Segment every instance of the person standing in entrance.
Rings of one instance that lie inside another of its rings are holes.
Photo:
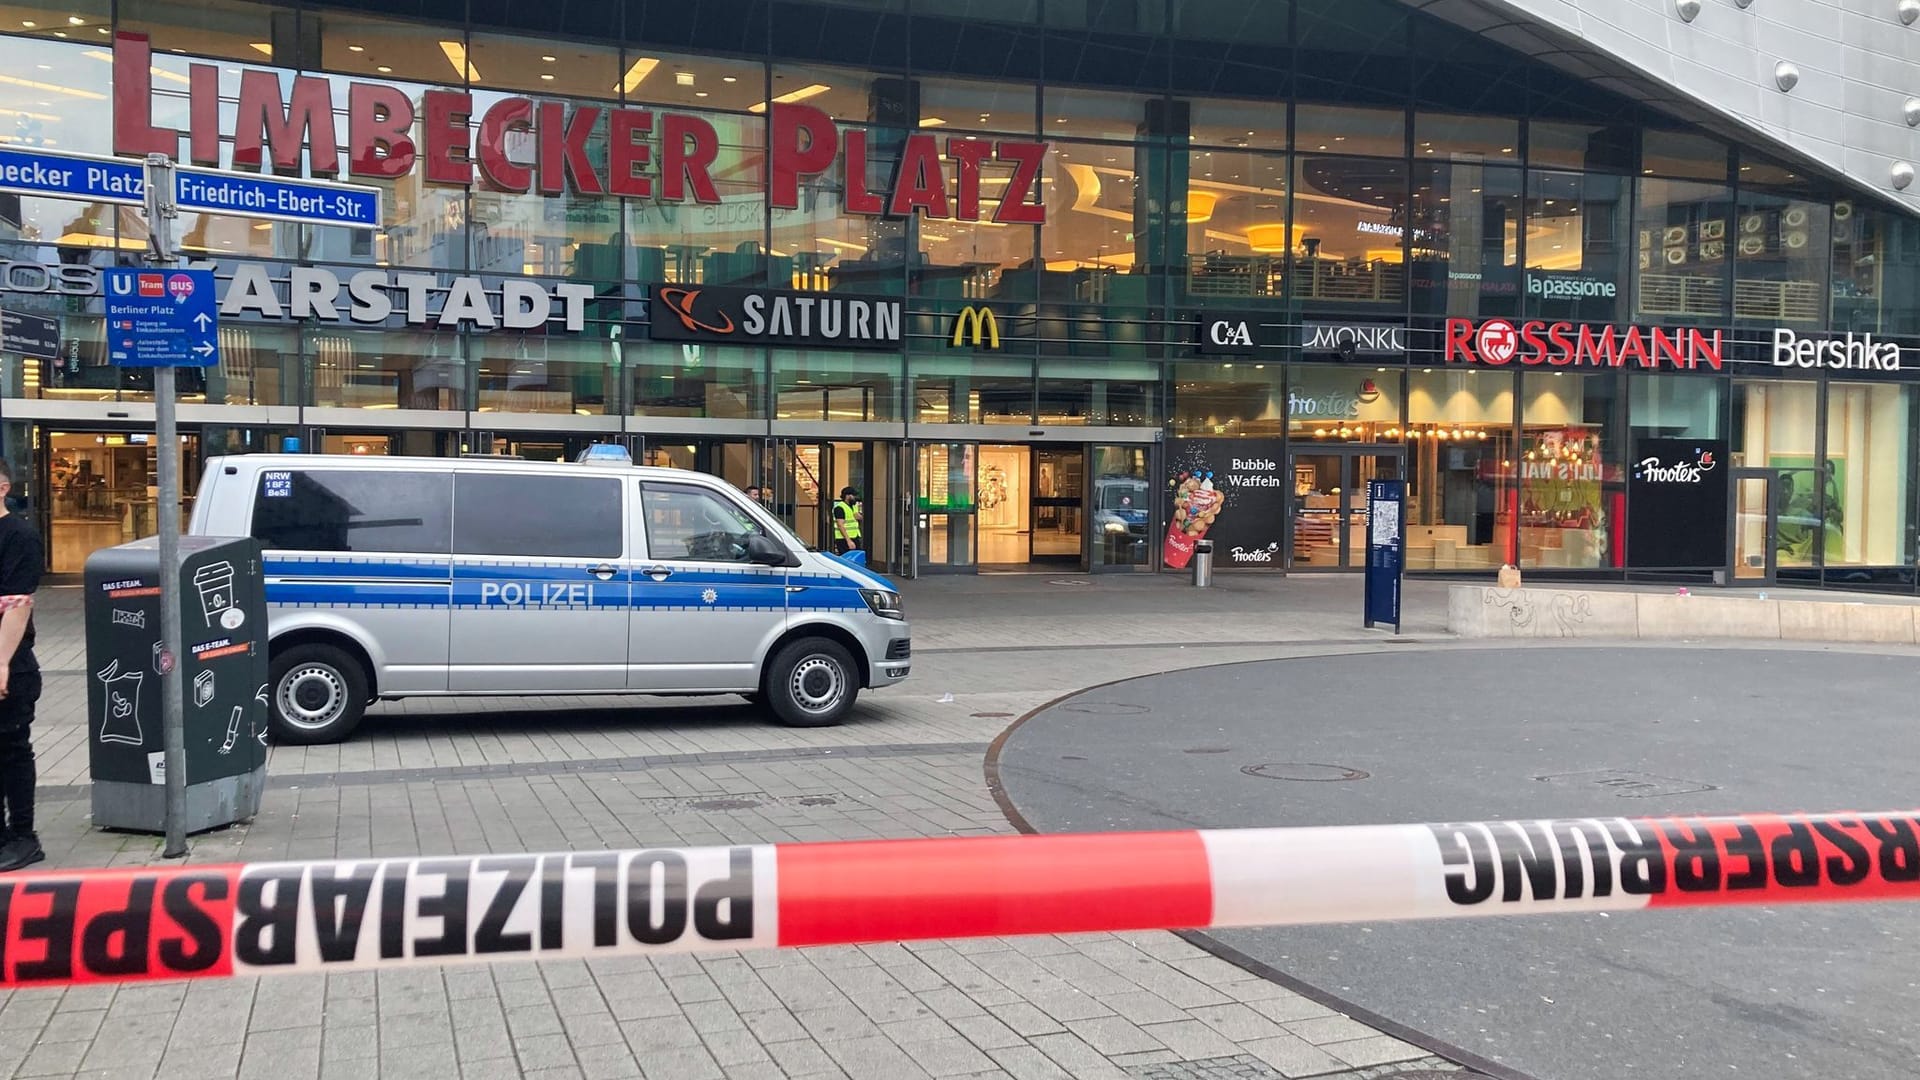
[[[41,693],[41,675],[33,651],[35,633],[32,621],[33,596],[39,584],[45,556],[39,535],[23,515],[8,511],[8,497],[12,489],[10,469],[0,460],[0,872],[14,871],[44,860],[44,852],[35,832],[34,809],[36,775],[31,733],[35,705]]]
[[[862,549],[861,514],[859,495],[855,488],[849,486],[842,489],[840,497],[832,506],[834,532],[833,545],[835,554],[845,554],[850,551]]]

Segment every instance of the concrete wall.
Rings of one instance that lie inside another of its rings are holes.
[[[1764,599],[1706,594],[1652,593],[1525,587],[1509,590],[1477,585],[1456,585],[1449,588],[1448,625],[1451,632],[1466,638],[1629,638],[1667,640],[1719,638],[1910,644],[1920,640],[1920,605],[1798,599],[1791,594],[1771,595]]]
[[[1858,182],[1920,210],[1920,180],[1900,193],[1891,186],[1890,171],[1897,161],[1920,167],[1920,130],[1906,125],[1902,111],[1908,98],[1920,96],[1920,18],[1909,26],[1900,20],[1900,0],[1752,0],[1743,8],[1734,0],[1704,0],[1691,23],[1680,18],[1674,0],[1492,0],[1487,5],[1575,35],[1655,79],[1848,174]],[[1778,89],[1774,69],[1781,60],[1796,64],[1801,78],[1790,92]],[[1420,6],[1445,18],[1456,8],[1444,3]]]

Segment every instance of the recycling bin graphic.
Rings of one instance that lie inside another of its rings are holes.
[[[162,686],[166,671],[176,667],[182,683],[188,833],[248,819],[258,812],[264,786],[267,751],[267,626],[259,546],[253,539],[182,536],[178,566],[162,570],[156,540],[148,539],[95,552],[85,566],[89,758],[95,827],[157,832],[165,831],[165,773]],[[182,626],[164,635],[159,591],[163,579],[179,590]],[[178,656],[163,647],[168,636],[177,644]]]

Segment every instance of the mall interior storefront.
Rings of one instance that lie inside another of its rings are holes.
[[[421,0],[404,20],[347,0],[34,0],[0,9],[0,104],[13,144],[112,156],[156,140],[221,168],[266,153],[309,175],[322,157],[384,194],[379,231],[191,214],[178,223],[185,254],[215,263],[225,291],[251,267],[269,284],[222,316],[219,366],[182,376],[185,474],[210,455],[270,450],[569,458],[592,441],[625,441],[637,458],[762,485],[769,505],[811,544],[831,543],[831,501],[843,486],[861,489],[873,562],[895,573],[1157,569],[1193,462],[1271,462],[1274,475],[1222,494],[1208,524],[1245,557],[1220,569],[1343,570],[1361,559],[1367,480],[1407,479],[1409,570],[1484,574],[1507,561],[1538,573],[1623,577],[1640,573],[1627,540],[1636,441],[1687,437],[1728,443],[1727,554],[1674,572],[1915,589],[1913,392],[1899,374],[1666,373],[1449,365],[1436,342],[1445,317],[1687,327],[1757,342],[1781,327],[1809,336],[1868,333],[1910,349],[1920,334],[1920,219],[1779,146],[1757,147],[1710,114],[1661,112],[1390,0],[1039,0],[986,4],[692,0],[686,4],[487,5]],[[57,323],[57,351],[0,355],[0,446],[44,528],[55,570],[153,529],[151,381],[111,364],[95,273],[146,248],[145,221],[131,208],[0,194],[0,307]],[[655,293],[668,285],[899,299],[907,326],[887,349],[657,341]],[[1402,328],[1406,350],[1340,358],[1310,345],[1308,326],[1329,323]],[[369,150],[355,101],[414,114],[415,160]],[[1259,350],[1204,349],[1199,322],[1216,311],[1251,312],[1276,338]],[[298,124],[237,131],[301,92],[332,105],[331,149]],[[538,327],[506,327],[506,283],[577,294]],[[371,270],[388,305],[349,313],[349,281]],[[325,311],[293,277],[321,270],[342,287]],[[485,292],[492,311],[446,315],[459,282]],[[434,279],[416,312],[403,275]]]

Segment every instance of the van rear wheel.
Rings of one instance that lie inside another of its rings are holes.
[[[307,745],[337,742],[351,734],[361,722],[368,702],[367,676],[357,659],[339,648],[320,644],[297,645],[274,656],[270,668],[270,725],[274,738],[283,744]]]
[[[779,722],[788,726],[803,727],[831,726],[841,723],[855,701],[860,685],[853,659],[847,649],[830,638],[810,637],[792,642],[776,653],[764,677],[763,698]]]

